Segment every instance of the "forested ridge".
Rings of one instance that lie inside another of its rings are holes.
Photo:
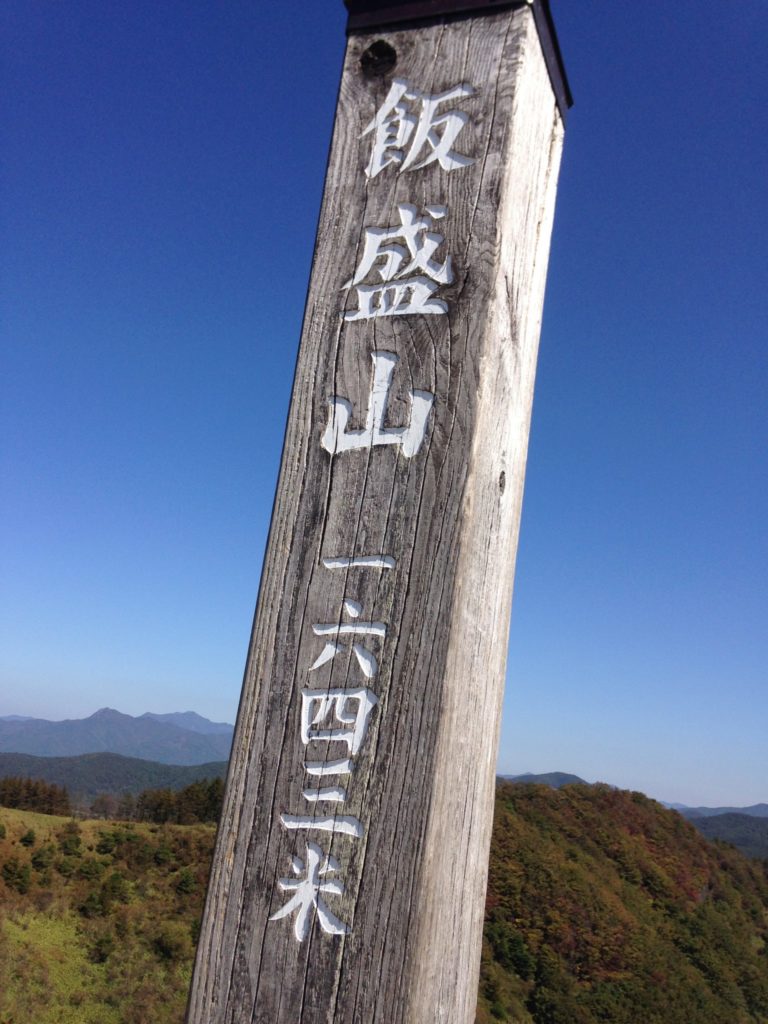
[[[731,847],[706,841],[685,819],[644,796],[603,786],[568,786],[561,790],[501,783],[498,788],[491,855],[478,1024],[500,1021],[522,1024],[765,1024],[768,1020],[768,862],[748,859]]]
[[[34,811],[50,815],[68,815],[71,811],[69,794],[66,788],[40,780],[13,776],[0,778],[0,807],[15,808]]]
[[[166,788],[142,790],[136,798],[130,792],[117,797],[112,794],[102,794],[96,797],[84,808],[80,806],[78,810],[80,817],[113,818],[123,821],[147,821],[159,824],[166,823],[184,824],[217,823],[221,813],[224,785],[220,776],[194,782],[180,790]],[[41,780],[9,777],[0,779],[0,806],[57,815],[69,815],[73,809],[67,789]]]
[[[194,765],[180,765],[160,763],[113,753],[102,752],[69,757],[45,757],[0,752],[0,777],[14,776],[54,783],[67,789],[73,804],[88,803],[98,796],[120,797],[126,794],[137,796],[142,790],[167,788],[178,790],[194,782],[226,776],[227,761]]]
[[[689,816],[688,818],[703,835],[711,839],[719,839],[734,845],[748,856],[764,859],[768,859],[768,818],[739,813],[725,813],[706,817],[697,817]]]
[[[477,1022],[482,1024],[768,1024],[768,861],[749,860],[728,845],[707,842],[685,819],[640,794],[598,786],[569,785],[557,791],[543,786],[500,784],[497,795]],[[71,819],[0,807],[0,1024],[181,1024],[214,836],[214,826]],[[146,810],[163,819],[208,814],[221,792],[219,784],[198,785],[171,799],[166,790],[146,794]]]

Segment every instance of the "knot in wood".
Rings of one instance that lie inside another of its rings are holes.
[[[361,70],[364,76],[369,78],[383,76],[393,69],[397,62],[397,51],[388,43],[381,39],[373,42],[361,55],[360,62]]]

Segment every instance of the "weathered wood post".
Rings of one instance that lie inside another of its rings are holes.
[[[226,795],[189,1003],[188,1024],[469,1024],[474,1020],[500,712],[532,394],[567,89],[547,5],[543,0],[348,0],[349,36],[278,488],[245,676]]]

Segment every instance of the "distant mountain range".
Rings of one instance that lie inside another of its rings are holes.
[[[694,808],[679,804],[671,804],[670,807],[689,819],[698,818],[704,818],[732,814],[746,815],[759,818],[768,818],[768,803],[759,803],[746,807],[721,807],[717,808],[701,807]]]
[[[224,723],[213,723],[191,711],[161,715],[147,713],[136,718],[105,707],[87,718],[55,722],[41,719],[27,719],[16,716],[0,719],[0,753],[28,754],[40,757],[68,757],[105,752],[172,765],[196,765],[229,760],[233,727]]]
[[[232,736],[233,726],[228,723],[221,723],[213,722],[191,711],[162,714],[157,714],[148,712],[141,716],[140,719],[148,719],[173,725],[183,729],[207,735],[214,735],[218,734]]]
[[[75,799],[91,799],[100,794],[138,793],[144,789],[180,789],[199,780],[225,776],[231,748],[233,725],[213,722],[191,711],[159,714],[149,712],[135,718],[105,707],[88,718],[56,722],[16,715],[0,717],[0,777],[20,776],[65,786]],[[761,803],[745,807],[690,807],[680,804],[666,805],[690,820],[705,837],[728,841],[749,856],[768,858],[768,804]],[[556,790],[569,785],[590,785],[577,775],[562,772],[500,776],[503,781],[521,785],[540,784]]]
[[[707,838],[728,842],[748,856],[768,860],[768,818],[741,813],[727,813],[718,815],[699,817],[689,817],[688,820]]]
[[[507,782],[522,784],[537,784],[549,786],[550,788],[559,789],[566,785],[574,784],[589,785],[585,781],[576,775],[560,772],[537,774],[527,773],[520,775],[504,775],[498,777]]]
[[[105,794],[119,796],[128,793],[135,795],[146,789],[164,789],[179,790],[195,782],[226,776],[227,760],[195,765],[178,765],[166,764],[109,753],[94,753],[71,757],[40,757],[26,754],[0,753],[0,778],[17,777],[39,780],[65,787],[75,803],[90,802],[97,796]]]

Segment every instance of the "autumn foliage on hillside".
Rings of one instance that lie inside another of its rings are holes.
[[[557,791],[543,787],[502,784],[498,789],[491,855],[478,1024],[500,1021],[527,1024],[761,1024],[768,1022],[768,863],[751,861],[731,848],[706,842],[684,818],[640,794],[599,786],[569,786]]]
[[[598,786],[569,786],[557,791],[540,786],[501,784],[497,795],[477,1022],[487,1024],[768,1024],[768,863],[749,860],[729,846],[707,842],[685,819],[639,794]],[[0,1024],[181,1024],[214,838],[213,825],[77,820],[0,807]],[[220,795],[220,786],[200,785],[175,802],[162,790],[147,795],[145,810],[160,819],[208,815]]]

